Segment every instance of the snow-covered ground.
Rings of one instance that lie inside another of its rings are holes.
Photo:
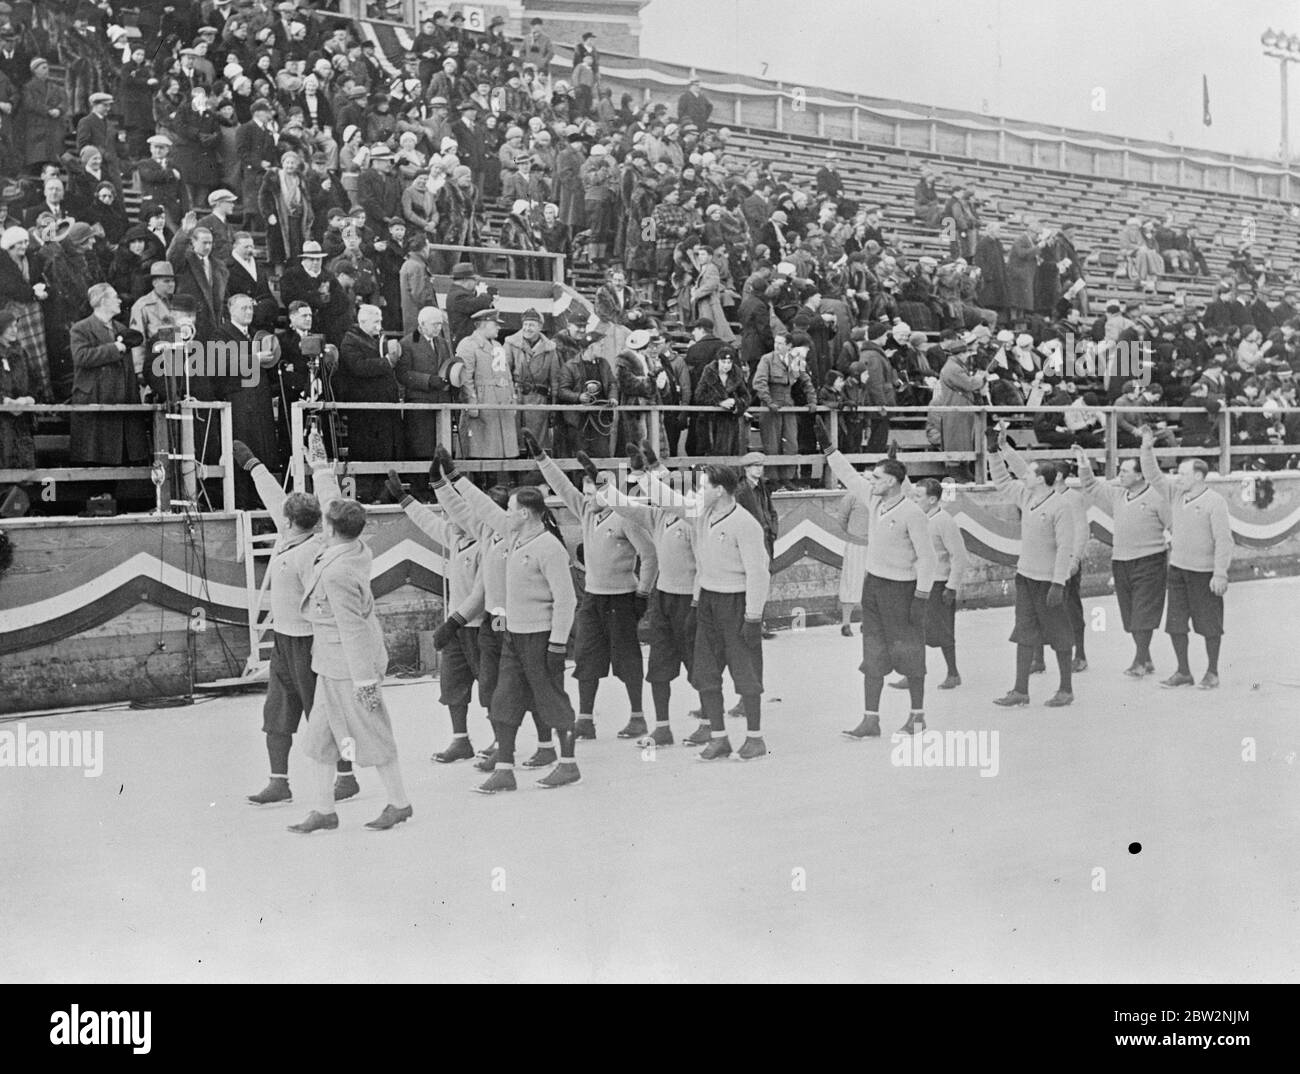
[[[78,769],[0,767],[0,979],[269,981],[471,980],[1294,980],[1300,975],[1300,670],[1296,669],[1298,578],[1234,585],[1229,594],[1221,689],[1166,691],[1119,674],[1132,657],[1112,599],[1087,601],[1109,628],[1089,634],[1091,669],[1076,678],[1076,703],[1063,711],[1043,708],[1055,675],[1034,678],[1035,706],[1005,712],[989,703],[1011,685],[1009,609],[962,612],[957,619],[964,686],[927,699],[931,730],[982,733],[980,766],[905,766],[889,738],[851,743],[837,734],[861,717],[860,639],[840,637],[837,627],[782,634],[766,645],[769,758],[752,764],[696,762],[680,745],[650,756],[613,734],[626,721],[626,701],[612,682],[602,686],[597,717],[600,739],[579,745],[583,784],[547,793],[529,771],[516,794],[486,798],[469,792],[482,777],[466,763],[436,767],[427,760],[449,733],[436,682],[388,686],[414,820],[385,834],[361,827],[385,801],[373,771],[361,770],[362,796],[340,806],[341,830],[304,837],[284,831],[307,814],[305,781],[291,806],[253,808],[243,798],[265,784],[260,694],[190,708],[55,715],[25,720],[26,729],[103,731],[103,775],[87,779]],[[886,690],[885,736],[905,719],[906,693]],[[679,740],[692,700],[681,682],[673,703]],[[1160,677],[1173,669],[1166,636],[1157,636]],[[478,710],[470,717],[476,747],[489,740]],[[521,733],[521,757],[533,744],[529,723]]]

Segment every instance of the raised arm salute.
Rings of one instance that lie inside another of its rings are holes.
[[[522,438],[550,487],[580,522],[584,547],[585,591],[578,613],[575,675],[579,683],[579,705],[576,732],[578,738],[595,739],[594,704],[600,680],[612,672],[625,686],[631,710],[629,722],[619,733],[620,738],[638,738],[648,733],[643,713],[643,663],[636,627],[648,605],[656,571],[654,545],[648,533],[639,526],[626,521],[596,499],[597,489],[614,475],[599,473],[584,452],[577,455],[584,468],[583,488],[579,490],[525,429]]]
[[[995,486],[1020,509],[1021,546],[1016,569],[1015,625],[1010,639],[1017,647],[1015,683],[1011,691],[994,702],[1007,708],[1029,704],[1028,684],[1035,648],[1047,644],[1055,650],[1060,678],[1058,690],[1046,703],[1050,708],[1072,704],[1072,630],[1065,604],[1065,587],[1075,566],[1077,542],[1074,513],[1057,489],[1058,470],[1051,461],[1028,463],[1023,480],[1011,477],[1005,456],[1010,450],[996,429],[987,430],[990,465]]]
[[[831,450],[830,433],[823,419],[816,419],[817,440],[833,473],[849,491],[867,505],[869,511],[866,566],[862,597],[863,658],[860,669],[864,677],[864,715],[858,726],[843,734],[855,740],[880,736],[879,709],[885,677],[894,669],[906,677],[911,702],[909,716],[899,733],[912,734],[925,729],[924,703],[925,657],[924,620],[937,568],[925,511],[905,494],[906,468],[892,455],[875,466],[869,479],[858,473],[840,452]]]
[[[1087,502],[1095,503],[1110,513],[1112,520],[1112,571],[1123,628],[1135,641],[1135,656],[1125,674],[1138,679],[1154,672],[1150,649],[1153,632],[1159,628],[1165,605],[1167,564],[1165,532],[1170,522],[1170,506],[1168,498],[1145,479],[1138,459],[1126,458],[1120,462],[1117,486],[1097,479],[1092,470],[1085,449],[1075,447],[1082,492]]]
[[[1199,687],[1209,689],[1219,686],[1218,663],[1224,619],[1224,602],[1233,550],[1230,517],[1225,499],[1207,486],[1208,465],[1200,458],[1182,460],[1173,479],[1161,474],[1154,450],[1155,435],[1149,427],[1143,427],[1140,457],[1143,476],[1169,503],[1172,538],[1168,576],[1168,608],[1165,628],[1174,647],[1178,663],[1177,671],[1160,685],[1171,688],[1194,684],[1188,653],[1189,626],[1205,639],[1208,667]]]

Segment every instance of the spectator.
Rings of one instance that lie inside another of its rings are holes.
[[[401,356],[401,344],[395,339],[381,339],[382,313],[377,306],[365,304],[358,309],[355,324],[346,331],[339,347],[339,366],[333,377],[334,396],[339,403],[396,403],[401,400],[395,368]],[[347,458],[358,462],[395,460],[401,458],[403,436],[399,411],[394,409],[385,411],[343,411],[346,434]],[[362,502],[374,502],[384,484],[381,474],[357,475],[357,499]]]
[[[14,315],[6,311],[0,313],[0,407],[30,405],[36,402],[37,380],[36,373],[18,339],[18,329]],[[33,415],[29,413],[12,413],[0,408],[0,469],[35,469],[36,457]],[[0,498],[7,502],[9,494]]]
[[[703,93],[700,78],[690,78],[685,92],[680,96],[677,106],[677,116],[679,123],[694,123],[701,131],[706,129],[713,110],[713,104]]]
[[[555,344],[542,333],[542,316],[531,307],[521,315],[521,330],[505,338],[504,348],[519,402],[522,406],[556,405],[559,401],[560,362]],[[548,454],[552,452],[553,440],[551,433],[555,413],[548,411],[524,411],[520,412],[521,428],[527,429]]]
[[[464,365],[463,401],[474,408],[484,404],[513,404],[518,400],[506,349],[497,341],[500,325],[499,314],[489,306],[473,314],[473,332],[456,343],[456,359]],[[464,412],[461,425],[461,442],[464,455],[469,458],[497,460],[515,459],[519,456],[517,411],[511,410],[487,410],[469,409]]]
[[[70,108],[67,96],[62,87],[49,79],[49,62],[38,56],[30,61],[30,76],[22,87],[21,110],[24,120],[24,161],[29,166],[59,160],[64,150],[64,140],[70,128]]]
[[[752,388],[757,402],[767,409],[760,417],[760,434],[766,455],[792,455],[798,453],[798,428],[797,415],[782,408],[793,408],[795,402],[793,394],[797,387],[810,409],[816,410],[815,391],[807,373],[807,358],[812,343],[802,332],[794,335],[784,329],[774,334],[774,349],[760,358],[753,377]],[[794,467],[779,467],[774,471],[783,489],[790,489],[797,473]]]
[[[443,404],[458,401],[459,377],[453,369],[454,361],[447,334],[446,317],[442,310],[430,304],[417,311],[415,328],[401,340],[399,357],[394,370],[407,403],[428,404]],[[438,446],[438,413],[427,410],[407,410],[404,415],[405,457],[420,460],[432,458]]]
[[[115,320],[121,310],[121,302],[111,284],[99,283],[90,288],[87,297],[92,313],[71,326],[71,350],[74,374],[71,402],[75,405],[135,404],[141,400],[131,356],[127,332]],[[96,413],[72,413],[69,458],[77,465],[121,466],[139,464],[148,459],[148,441],[141,414]]]
[[[472,265],[463,262],[454,266],[452,273],[452,285],[447,295],[445,305],[449,319],[452,345],[458,349],[461,341],[474,333],[478,314],[485,310],[491,309],[494,303],[494,296],[488,284],[480,279]],[[482,334],[487,332],[486,324]]]
[[[953,334],[941,343],[946,359],[939,375],[939,386],[932,401],[935,407],[974,406],[987,381],[987,373],[982,369],[972,369],[973,346]],[[978,416],[972,413],[948,412],[933,416],[927,430],[931,444],[946,452],[974,452],[979,431]],[[958,480],[977,480],[972,462],[953,460],[945,462],[945,470]]]
[[[751,400],[744,369],[734,348],[722,344],[714,353],[714,358],[703,369],[695,385],[693,397],[694,405],[718,407],[719,413],[699,416],[694,448],[688,444],[687,452],[692,455],[717,456],[735,455],[748,446],[748,420],[745,414]]]

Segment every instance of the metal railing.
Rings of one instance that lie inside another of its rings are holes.
[[[304,442],[308,415],[327,412],[404,411],[437,413],[437,441],[456,456],[451,415],[468,410],[492,411],[600,414],[612,419],[607,460],[613,459],[619,414],[645,413],[647,438],[658,445],[665,414],[724,416],[729,413],[715,406],[611,405],[598,408],[577,404],[549,404],[545,405],[448,403],[438,404],[298,402],[291,407],[291,433],[294,443]],[[988,473],[984,431],[992,421],[1045,413],[1065,414],[1070,408],[1062,406],[1029,406],[999,407],[981,406],[905,406],[861,408],[851,412],[820,406],[816,412],[826,418],[847,414],[865,419],[885,415],[893,419],[928,419],[931,415],[970,414],[977,417],[971,449],[937,448],[910,450],[901,445],[897,457],[905,463],[972,463],[978,480]],[[1283,414],[1300,412],[1300,408],[1224,407],[1217,413],[1217,446],[1158,447],[1155,454],[1162,458],[1202,457],[1222,475],[1232,472],[1232,457],[1300,453],[1300,444],[1250,444],[1233,442],[1233,417],[1251,414]],[[1103,417],[1104,447],[1086,449],[1089,459],[1103,461],[1106,477],[1114,477],[1122,459],[1139,455],[1139,449],[1119,447],[1119,417],[1134,414],[1136,408],[1100,406],[1086,409]],[[347,460],[346,471],[357,475],[422,472],[429,460]],[[533,470],[534,461],[523,458],[490,459],[457,457],[458,468],[468,473]],[[822,453],[769,456],[769,466],[812,466],[816,475],[831,480]],[[1029,459],[1073,459],[1073,447],[1022,447],[1022,454]],[[687,459],[691,465],[736,464],[740,456],[668,456],[669,459]],[[1207,413],[1203,407],[1154,407],[1136,412],[1166,416]],[[293,488],[306,491],[306,468],[299,456],[292,463]],[[880,452],[848,451],[845,457],[858,465],[880,460]],[[833,447],[839,449],[840,421],[827,421]],[[757,418],[768,409],[751,407],[736,418]],[[791,406],[780,412],[809,416],[809,407]],[[557,457],[556,461],[567,468],[577,468],[577,460]]]
[[[0,406],[0,414],[151,414],[152,465],[105,466],[81,465],[64,467],[0,468],[0,485],[141,480],[150,481],[154,465],[162,464],[165,474],[161,496],[164,503],[172,502],[172,463],[180,462],[181,492],[187,502],[197,502],[198,482],[213,478],[221,479],[222,511],[235,509],[234,467],[232,457],[233,425],[230,403],[188,400],[181,403],[179,413],[170,413],[163,404],[15,404]],[[218,411],[221,451],[219,464],[214,466],[195,461],[193,423],[195,410]],[[162,446],[173,444],[168,428],[169,420],[179,424],[181,451],[173,452]]]

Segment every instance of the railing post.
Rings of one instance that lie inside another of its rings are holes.
[[[164,478],[158,493],[158,501],[164,507],[164,513],[168,510],[172,496],[171,480],[172,468],[167,457],[170,438],[166,408],[160,405],[153,412],[152,418],[154,453],[154,464],[162,466]]]
[[[452,412],[446,407],[437,410],[437,440],[450,453],[455,456],[452,443]]]
[[[220,408],[220,415],[222,474],[222,509],[227,512],[235,510],[235,471],[233,457],[233,415],[230,403],[221,403]]]
[[[828,412],[829,420],[830,445],[833,452],[841,450],[839,440],[839,428],[838,413],[832,410]],[[816,464],[820,471],[818,475],[824,488],[833,490],[835,482],[832,472],[823,460]],[[823,414],[819,409],[814,416],[814,420],[819,420]]]
[[[647,425],[647,437],[650,443],[657,451],[664,442],[662,438],[662,428],[661,411],[659,407],[653,407],[649,410]],[[676,444],[667,444],[667,457],[675,457]]]
[[[987,433],[989,417],[989,412],[986,407],[977,414],[977,423],[978,433],[975,445],[975,456],[973,471],[974,480],[978,483],[984,483],[988,480],[987,459]]]
[[[1105,460],[1105,474],[1108,479],[1115,478],[1118,468],[1118,429],[1117,416],[1113,408],[1106,413]]]
[[[1231,452],[1232,442],[1232,413],[1229,408],[1225,407],[1220,410],[1219,417],[1219,473],[1225,476],[1232,472]]]
[[[291,447],[290,469],[293,491],[298,492],[306,492],[304,454],[300,447],[305,443],[305,429],[304,418],[305,402],[295,401],[290,407]]]
[[[555,254],[552,260],[552,269],[553,283],[560,285],[565,285],[564,258],[563,254]]]
[[[196,455],[194,420],[195,420],[195,406],[190,402],[182,401],[180,409],[180,454],[184,457],[180,460],[181,486],[181,498],[195,505],[198,501],[198,467],[203,463]]]

